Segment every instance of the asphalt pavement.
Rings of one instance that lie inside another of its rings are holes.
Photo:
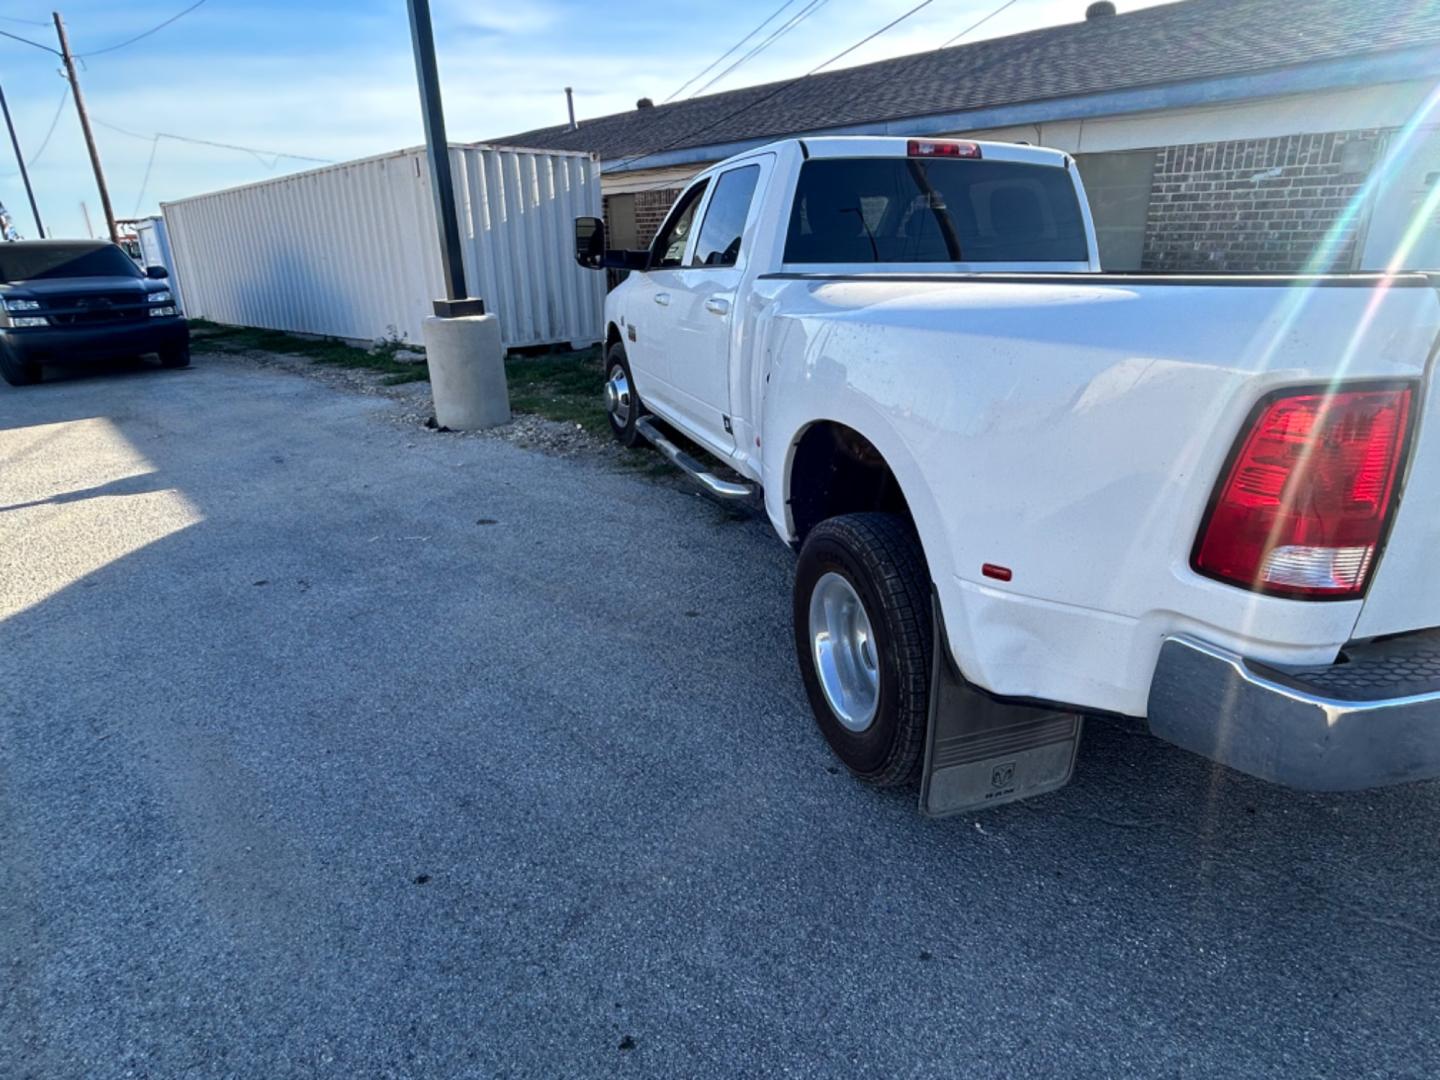
[[[1284,792],[1219,768],[1116,722],[1091,722],[1072,786],[1039,800],[936,823],[917,814],[914,791],[871,791],[838,769],[809,717],[788,636],[791,554],[766,525],[632,470],[397,425],[392,403],[291,374],[198,356],[194,369],[83,375],[0,394],[0,1074],[6,1077],[1171,1076],[1432,1076],[1440,1071],[1440,784],[1325,797]]]

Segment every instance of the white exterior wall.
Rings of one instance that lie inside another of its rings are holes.
[[[416,148],[163,204],[187,316],[224,323],[371,341],[397,334],[418,345],[433,300],[443,295],[438,239],[424,151]],[[603,276],[579,268],[573,257],[573,218],[600,214],[599,164],[584,154],[452,144],[450,152],[468,287],[498,318],[506,347],[554,343],[589,344],[602,336]]]
[[[958,134],[1009,141],[1022,140],[1078,154],[1143,149],[1177,145],[1404,126],[1422,105],[1433,86],[1420,81],[1291,95],[1211,106],[1056,122]]]

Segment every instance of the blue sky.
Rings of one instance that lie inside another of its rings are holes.
[[[133,134],[97,126],[97,138],[118,217],[153,212],[165,201],[311,167],[307,162],[149,138],[159,132],[339,161],[417,144],[423,140],[404,0],[211,0],[140,43],[86,60],[80,78],[93,118]],[[600,4],[569,0],[431,0],[451,139],[474,141],[565,121],[563,86],[575,86],[580,119],[627,109],[642,95],[661,101],[775,10],[781,0],[673,4],[620,0]],[[0,37],[0,77],[28,160],[45,224],[52,235],[86,235],[80,202],[87,203],[97,233],[103,233],[98,201],[73,106],[67,103],[48,143],[41,149],[65,87],[55,55]],[[800,74],[911,8],[917,0],[823,0],[808,18],[709,92]],[[188,6],[192,0],[64,0],[63,13],[76,54],[100,50],[140,33]],[[1002,0],[933,0],[923,11],[842,61],[841,67],[935,47],[995,8]],[[1018,0],[966,40],[1082,19],[1086,0]],[[0,2],[0,29],[53,46],[50,6],[41,0]],[[0,195],[24,236],[36,235],[10,148],[0,140]],[[795,0],[760,36],[779,26],[809,0]],[[1122,12],[1150,5],[1155,0],[1118,0]]]

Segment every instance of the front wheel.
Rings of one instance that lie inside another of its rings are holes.
[[[188,343],[168,348],[160,351],[159,356],[162,367],[172,369],[189,367],[190,361],[190,351]]]
[[[617,342],[607,351],[605,360],[607,376],[604,393],[607,414],[613,435],[625,447],[635,447],[642,438],[636,427],[636,422],[642,414],[643,410],[623,345]]]
[[[9,350],[0,345],[0,375],[9,385],[18,387],[40,382],[42,374],[41,366],[36,363],[25,361],[11,354]]]
[[[796,569],[793,606],[796,653],[815,719],[831,748],[854,775],[880,787],[912,781],[920,766],[928,714],[933,637],[928,572],[921,547],[909,523],[897,515],[861,512],[830,518],[814,528],[803,543]]]

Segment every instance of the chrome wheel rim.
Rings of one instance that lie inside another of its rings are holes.
[[[809,608],[809,628],[813,656],[820,686],[832,711],[843,727],[852,732],[863,732],[874,722],[879,696],[879,674],[878,654],[869,618],[861,599],[848,579],[836,572],[827,572],[819,578],[812,591]]]
[[[607,408],[616,425],[623,428],[628,425],[632,411],[631,390],[623,368],[618,364],[611,367],[605,390]]]

